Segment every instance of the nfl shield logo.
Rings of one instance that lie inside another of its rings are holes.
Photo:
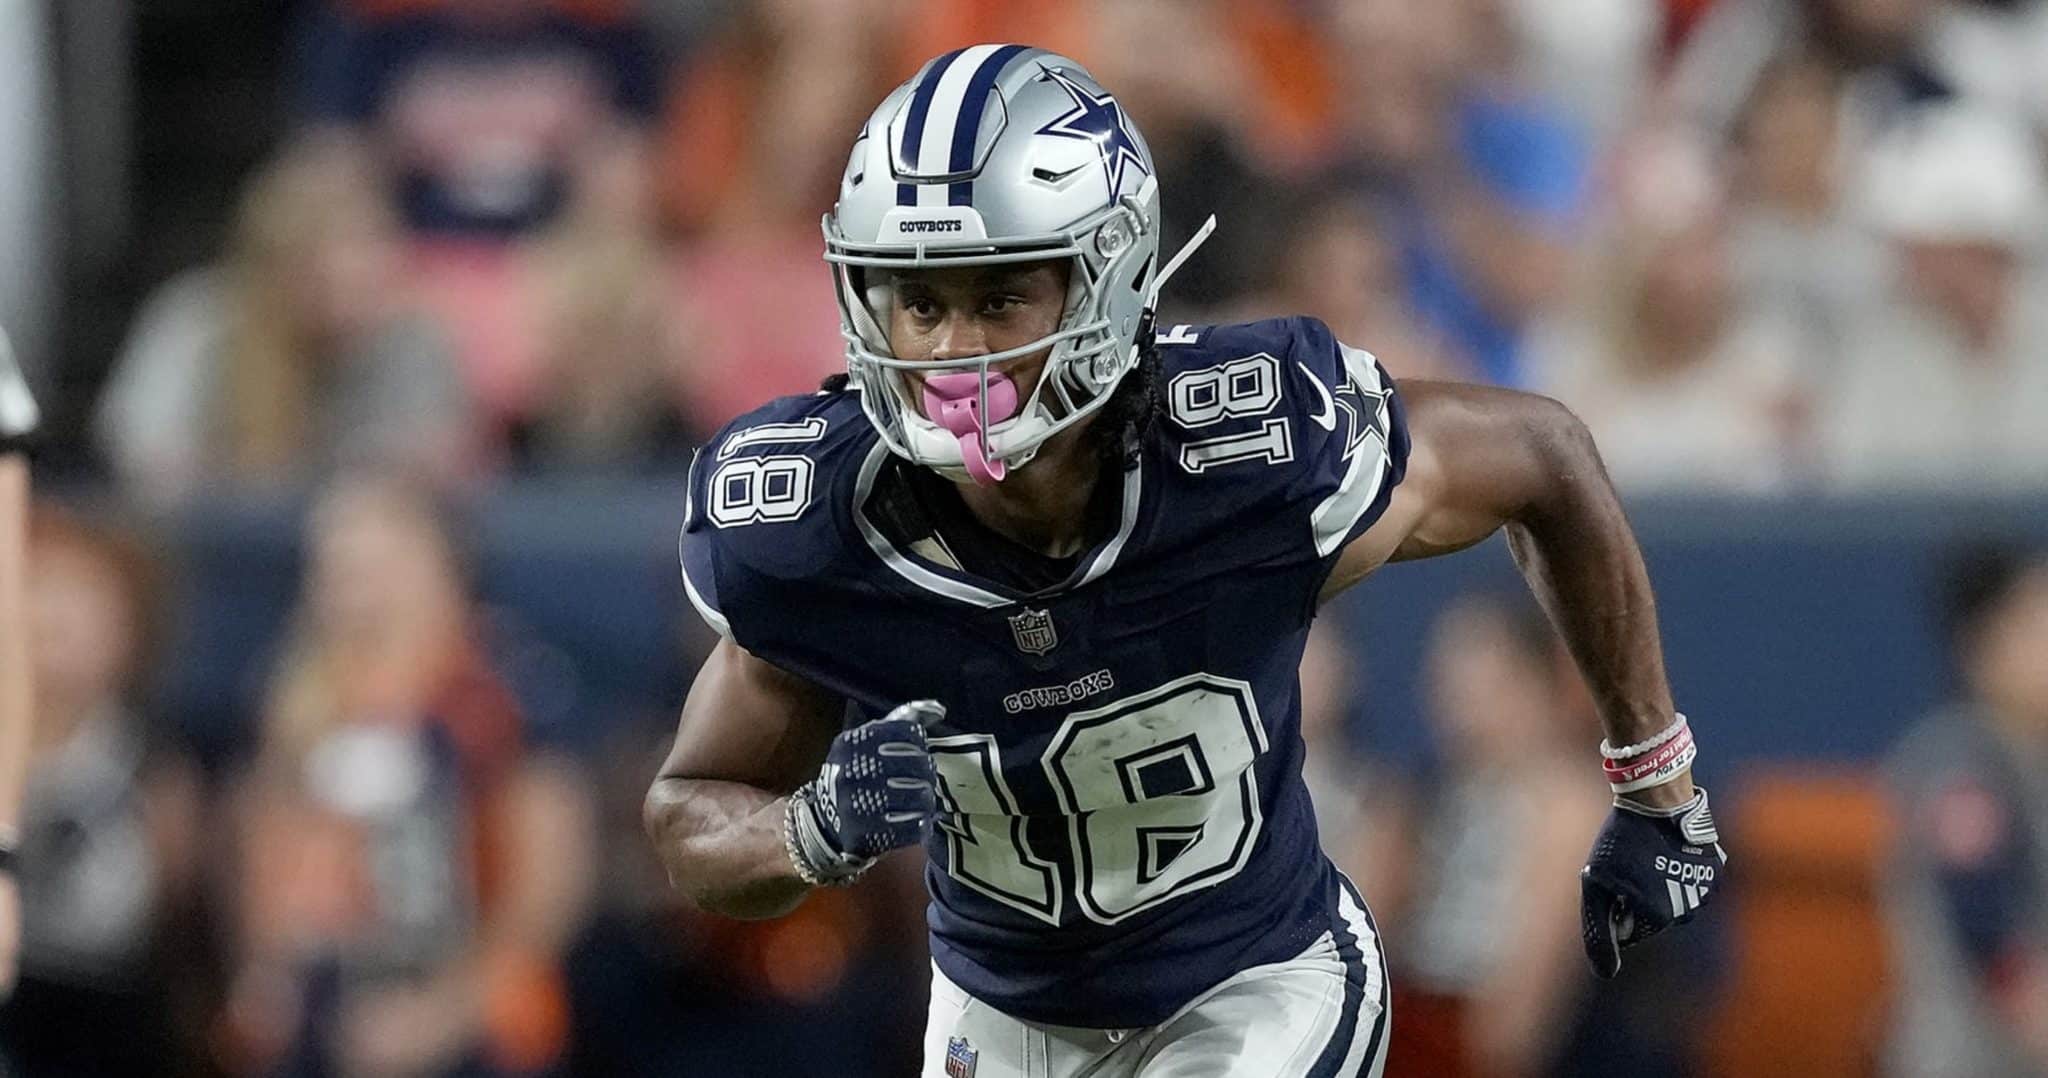
[[[1017,646],[1020,650],[1036,655],[1044,655],[1056,646],[1058,642],[1049,610],[1033,610],[1026,608],[1008,619]]]
[[[977,1051],[970,1047],[966,1037],[953,1037],[948,1039],[944,1073],[950,1078],[973,1078],[976,1069]]]

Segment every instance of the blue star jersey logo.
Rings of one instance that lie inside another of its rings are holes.
[[[1060,69],[1040,66],[1045,78],[1058,84],[1074,100],[1075,108],[1040,129],[1037,133],[1085,140],[1097,144],[1112,196],[1121,189],[1128,166],[1133,166],[1143,175],[1151,174],[1126,115],[1112,95],[1092,93]]]

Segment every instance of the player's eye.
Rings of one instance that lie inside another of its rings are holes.
[[[903,309],[912,316],[921,320],[930,320],[937,316],[938,309],[936,303],[927,297],[906,297],[902,302]]]
[[[1015,307],[1023,302],[1022,297],[1012,294],[998,294],[989,297],[984,304],[984,309],[986,313],[998,315],[1008,313]]]

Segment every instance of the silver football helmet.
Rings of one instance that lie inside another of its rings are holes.
[[[864,409],[891,451],[952,478],[991,482],[1029,461],[1045,441],[1101,407],[1137,361],[1139,331],[1164,279],[1187,253],[1159,268],[1159,194],[1152,158],[1140,133],[1115,100],[1073,59],[1023,45],[977,45],[935,58],[884,100],[857,136],[834,210],[823,218],[827,260],[834,270],[851,381],[860,389]],[[911,361],[895,358],[886,335],[892,271],[943,266],[975,266],[1059,259],[1072,261],[1064,313],[1055,332],[1015,349],[957,360]],[[1048,364],[1028,400],[1021,400],[998,365],[1050,348]]]

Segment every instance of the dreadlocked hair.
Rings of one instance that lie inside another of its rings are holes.
[[[1104,403],[1090,431],[1106,463],[1121,471],[1135,464],[1162,408],[1160,360],[1154,333],[1152,316],[1148,311],[1141,322],[1138,337],[1138,361]],[[820,382],[820,393],[846,392],[850,385],[850,374],[838,371]]]
[[[1136,465],[1162,408],[1161,361],[1153,328],[1153,314],[1148,311],[1141,317],[1137,337],[1138,358],[1134,367],[1122,380],[1102,408],[1092,431],[1105,463],[1120,471]]]

